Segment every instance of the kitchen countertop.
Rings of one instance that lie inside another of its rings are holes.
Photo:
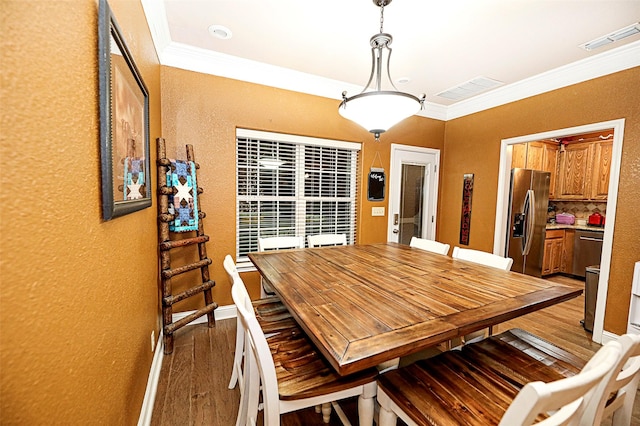
[[[547,224],[546,227],[547,230],[564,229],[584,230],[591,231],[600,232],[604,232],[604,227],[591,226],[587,225],[583,225],[553,224]]]

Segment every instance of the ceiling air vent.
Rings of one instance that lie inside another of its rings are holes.
[[[460,100],[468,98],[485,91],[502,85],[505,83],[482,76],[473,79],[441,92],[435,95],[452,100]]]
[[[635,35],[640,33],[640,21],[633,24],[618,30],[611,33],[588,42],[580,45],[579,47],[588,51],[594,50],[601,47],[614,42],[630,36]]]

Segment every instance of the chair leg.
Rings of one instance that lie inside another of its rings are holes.
[[[236,327],[237,327],[236,332],[235,353],[233,363],[232,373],[228,388],[231,389],[235,388],[236,384],[240,382],[241,392],[243,391],[243,383],[241,383],[242,379],[240,371],[239,371],[242,365],[243,350],[244,340],[244,334],[242,325],[238,316]]]
[[[375,412],[375,398],[377,391],[377,384],[375,382],[364,385],[363,393],[358,397],[358,406],[359,426],[372,426]]]
[[[248,418],[253,418],[257,417],[257,409],[255,413],[248,413],[249,398],[249,394],[251,391],[250,385],[251,384],[247,383],[251,373],[250,366],[245,366],[243,381],[244,382],[240,387],[246,391],[241,392],[240,396],[240,400],[236,422],[236,426],[246,426],[248,423]]]
[[[391,411],[383,407],[380,407],[379,415],[378,426],[396,426],[397,422],[397,416]]]
[[[332,409],[331,403],[323,403],[321,407],[322,414],[323,418],[323,423],[328,424],[330,420],[330,417]]]
[[[245,370],[243,374],[245,378],[245,388],[241,398],[246,397],[245,405],[247,414],[246,415],[248,419],[257,418],[258,412],[260,408],[260,401],[261,387],[259,371],[257,362],[252,356],[248,356],[245,363]],[[247,346],[250,342],[246,342]]]

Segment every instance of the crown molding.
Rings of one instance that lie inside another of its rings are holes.
[[[158,0],[141,0],[142,5],[152,38],[157,55],[160,61],[161,55],[165,48],[170,45],[172,41],[168,24],[166,17],[166,11],[164,5],[164,1]]]
[[[212,51],[183,44],[172,42],[159,54],[161,64],[177,68],[238,80],[332,99],[341,100],[340,94],[344,91],[355,93],[360,93],[364,87],[314,75]],[[419,115],[440,120],[445,120],[447,115],[447,107],[425,101],[424,109],[417,114]]]
[[[343,91],[359,93],[364,87],[343,82],[212,51],[174,42],[171,39],[163,2],[156,0],[141,0],[159,60],[162,65],[303,93],[338,100]],[[543,93],[634,67],[640,66],[640,40],[590,57],[484,93],[448,106],[425,101],[424,109],[415,115],[444,121],[450,120]]]
[[[631,68],[640,66],[640,40],[602,53],[528,78],[511,84],[500,87],[466,100],[460,101],[448,107],[446,120],[450,120],[547,92]]]

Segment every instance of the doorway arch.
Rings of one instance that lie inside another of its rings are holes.
[[[512,145],[519,143],[531,142],[543,139],[558,138],[610,129],[614,130],[610,176],[607,205],[607,220],[605,225],[603,246],[601,259],[597,301],[592,339],[598,343],[604,343],[608,340],[614,340],[617,336],[605,333],[603,328],[611,261],[611,257],[617,200],[624,131],[624,119],[608,121],[528,135],[505,139],[501,140],[496,212],[493,253],[500,255],[504,254],[508,229],[508,206],[510,179],[510,167],[512,159]]]

